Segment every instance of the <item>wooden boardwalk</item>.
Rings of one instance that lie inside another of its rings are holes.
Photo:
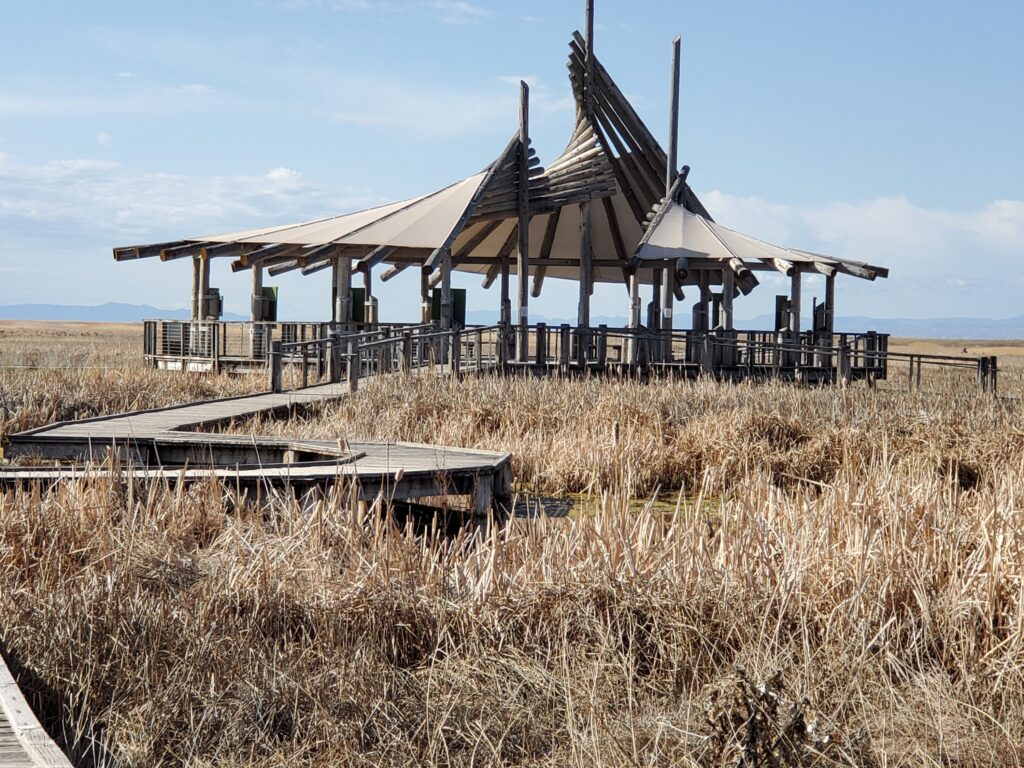
[[[4,659],[0,656],[0,768],[71,768],[71,763],[42,727],[24,698]]]
[[[193,483],[216,478],[228,486],[253,495],[274,488],[287,488],[297,491],[326,488],[338,483],[354,483],[362,500],[372,501],[380,497],[397,500],[452,496],[467,497],[469,509],[480,516],[493,509],[501,515],[510,508],[511,484],[510,454],[405,443],[385,443],[365,441],[325,441],[218,434],[188,430],[340,399],[349,394],[348,384],[329,384],[281,394],[263,394],[210,401],[51,425],[9,436],[5,458],[27,457],[52,461],[78,462],[79,466],[7,467],[0,469],[0,485],[52,484],[98,476],[110,477],[112,469],[102,464],[115,453],[119,461],[114,465],[119,480],[136,482]]]

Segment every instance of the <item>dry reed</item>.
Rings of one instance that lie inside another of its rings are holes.
[[[350,400],[298,421],[237,426],[289,434],[427,441],[512,450],[525,491],[591,490],[596,511],[573,520],[523,519],[446,539],[400,532],[379,509],[360,510],[346,489],[303,504],[277,495],[251,502],[211,483],[184,490],[131,488],[107,479],[0,495],[0,629],[6,654],[34,693],[38,707],[80,755],[123,765],[577,766],[1020,765],[1024,757],[1024,424],[1019,405],[968,393],[916,394],[711,384],[428,379],[373,382]],[[659,487],[676,505],[632,504]]]

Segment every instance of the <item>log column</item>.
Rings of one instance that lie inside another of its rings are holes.
[[[200,257],[197,255],[192,258],[193,273],[192,278],[191,307],[191,321],[196,322],[200,320],[200,303],[201,283],[202,279],[201,275],[202,269]]]
[[[735,290],[735,272],[730,268],[725,268],[722,274],[722,283],[723,287],[721,313],[722,311],[721,326],[724,331],[732,331],[734,328],[733,305]]]
[[[363,270],[365,294],[365,315],[364,319],[370,329],[375,327],[378,321],[378,305],[377,300],[372,291],[372,265],[366,264]]]
[[[671,203],[670,196],[678,174],[678,149],[681,39],[677,36],[673,41],[672,47],[669,138],[667,156],[665,206]],[[663,332],[662,358],[671,363],[672,355],[672,339],[675,290],[676,284],[675,265],[669,265],[663,270],[661,290],[661,327]]]
[[[430,291],[430,275],[425,271],[420,270],[420,285],[421,319],[421,324],[428,324],[432,322],[432,305]]]
[[[340,257],[333,260],[332,267],[333,292],[334,296],[333,321],[344,331],[349,331],[352,318],[351,271],[352,263],[350,258]]]
[[[579,261],[579,285],[577,359],[581,364],[586,362],[589,344],[590,298],[593,290],[592,243],[592,212],[590,200],[580,204]],[[594,58],[594,0],[586,0],[586,46],[584,66],[583,101],[583,111],[588,121],[592,123],[594,110],[593,98]]]
[[[263,351],[264,327],[261,323],[265,320],[262,315],[263,299],[262,295],[263,283],[263,267],[259,264],[253,264],[252,269],[251,326],[250,331],[250,358],[255,359],[260,359],[264,357]]]
[[[199,320],[204,322],[207,318],[207,296],[210,291],[210,264],[209,257],[202,253],[199,258],[200,270],[199,287],[200,291],[199,296]]]
[[[519,328],[517,355],[517,362],[526,363],[529,359],[528,350],[529,343],[528,328],[529,324],[528,311],[529,289],[529,167],[528,163],[529,143],[529,86],[521,81],[519,174],[518,187],[518,220],[517,301],[517,320]]]
[[[831,345],[834,332],[834,327],[835,311],[834,307],[835,301],[835,273],[826,276],[825,301],[825,331],[827,335],[827,343]]]
[[[799,344],[800,340],[801,324],[801,291],[802,283],[801,279],[802,275],[798,265],[794,270],[791,280],[790,313],[789,335],[791,344]],[[791,353],[791,363],[795,365],[800,365],[800,353]]]

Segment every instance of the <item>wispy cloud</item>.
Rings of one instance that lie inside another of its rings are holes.
[[[428,4],[439,14],[439,18],[446,23],[459,24],[465,24],[478,23],[490,15],[490,11],[479,6],[460,0],[434,0]]]
[[[891,279],[873,284],[850,281],[842,290],[855,297],[865,314],[872,309],[876,315],[898,316],[900,312],[916,314],[981,314],[987,316],[1019,314],[1019,304],[1010,292],[995,290],[996,283],[1016,274],[1020,254],[1024,252],[1024,200],[998,200],[974,210],[948,211],[918,207],[903,197],[885,197],[856,202],[834,202],[817,206],[799,206],[774,203],[755,197],[738,197],[714,190],[701,198],[721,224],[778,244],[874,263],[891,268]]]
[[[112,138],[111,134],[105,131],[101,131],[96,135],[96,140],[99,145],[105,147],[110,145],[112,141]]]
[[[186,278],[160,264],[138,264],[134,270],[114,263],[110,255],[113,246],[175,239],[310,219],[380,204],[383,199],[369,191],[314,183],[292,168],[276,167],[263,174],[201,177],[137,170],[117,163],[80,158],[32,165],[0,151],[0,264],[6,295],[13,301],[51,301],[73,303],[98,303],[117,299],[173,306],[185,295]],[[45,281],[40,279],[40,268],[50,273]]]
[[[201,95],[210,94],[216,92],[215,88],[207,84],[199,83],[189,83],[180,86],[172,87],[165,89],[170,93],[175,93]]]
[[[262,175],[199,177],[134,170],[117,163],[90,159],[53,161],[42,164],[25,164],[8,154],[0,153],[0,219],[9,227],[32,232],[32,222],[39,222],[38,236],[45,237],[62,228],[107,237],[111,245],[174,231],[179,236],[194,236],[220,228],[231,230],[252,224],[270,224],[331,214],[381,202],[379,197],[350,188],[328,188],[309,181],[298,171],[278,167]]]

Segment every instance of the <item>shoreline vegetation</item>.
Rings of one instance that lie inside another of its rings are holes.
[[[345,487],[310,504],[272,495],[253,503],[211,483],[180,490],[129,488],[109,480],[0,493],[0,635],[5,655],[32,685],[28,698],[75,753],[124,765],[579,766],[661,765],[986,766],[1024,763],[1024,427],[1022,369],[1001,360],[1000,399],[980,394],[966,382],[937,380],[923,391],[805,388],[789,385],[573,380],[394,378],[369,382],[352,398],[291,419],[234,424],[231,431],[335,439],[371,437],[511,451],[522,497],[583,495],[589,500],[572,519],[537,516],[448,537],[402,531],[379,505],[360,506]],[[40,344],[37,369],[0,369],[0,431],[27,429],[47,421],[253,390],[261,381],[136,370],[137,336],[97,343],[97,371],[53,370],[63,353],[52,339]]]

